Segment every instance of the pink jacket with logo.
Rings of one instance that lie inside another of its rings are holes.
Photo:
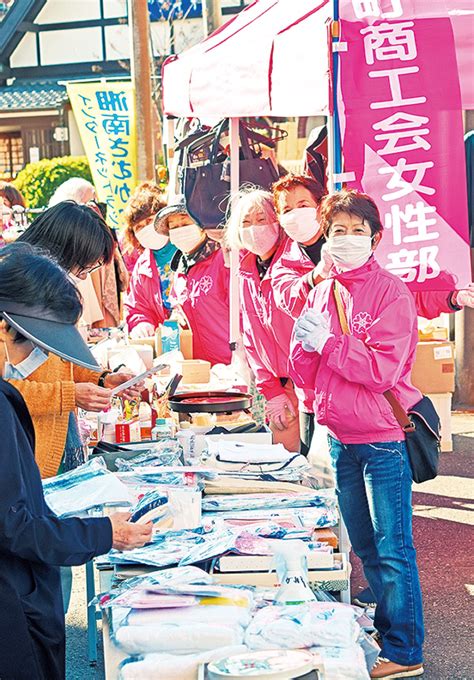
[[[310,294],[304,311],[311,309],[320,312],[327,310],[330,316],[330,331],[334,336],[327,341],[321,354],[305,351],[300,343],[293,336],[290,358],[290,375],[298,386],[311,385],[315,391],[314,409],[318,422],[327,426],[331,434],[345,444],[385,442],[403,440],[405,436],[382,392],[392,390],[404,408],[409,408],[421,399],[421,394],[411,383],[410,377],[418,339],[416,310],[412,294],[401,280],[380,267],[373,256],[363,267],[351,272],[334,275],[339,282],[351,334],[343,336],[332,291],[333,278],[319,284]]]
[[[129,292],[124,302],[125,318],[129,332],[137,325],[142,322],[150,323],[156,328],[169,317],[169,312],[163,305],[160,277],[153,253],[150,249],[145,249],[135,264],[131,279]]]
[[[229,343],[230,333],[229,308],[229,287],[230,273],[229,268],[225,267],[222,250],[219,248],[207,258],[199,262],[190,268],[187,274],[179,273],[175,275],[174,283],[170,298],[173,306],[179,305],[183,309],[193,334],[193,350],[194,358],[210,361],[212,365],[219,363],[229,364],[231,360],[231,352]]]
[[[288,378],[288,360],[290,341],[294,323],[293,319],[276,305],[272,283],[273,263],[278,261],[282,245],[275,254],[272,263],[262,280],[260,278],[256,262],[256,255],[246,251],[240,259],[239,275],[241,310],[241,323],[243,342],[249,364],[254,374],[257,389],[268,400],[284,392],[280,378]]]

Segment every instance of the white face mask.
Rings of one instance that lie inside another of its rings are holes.
[[[287,235],[294,240],[300,243],[306,243],[314,238],[321,229],[317,220],[317,213],[316,208],[310,207],[304,207],[302,208],[296,208],[280,216],[280,223]]]
[[[13,364],[9,361],[8,350],[6,350],[7,360],[4,365],[3,374],[4,379],[17,379],[21,380],[26,378],[48,360],[48,354],[39,347],[35,346],[32,351],[24,360],[17,364]]]
[[[343,271],[347,271],[357,269],[367,262],[372,253],[372,237],[364,235],[343,235],[330,237],[327,242],[327,250],[333,260],[336,267]]]
[[[203,232],[199,226],[194,224],[184,226],[175,228],[170,230],[170,240],[172,244],[176,246],[176,248],[182,252],[187,253],[194,251],[203,239]]]
[[[272,251],[278,240],[279,236],[279,223],[275,222],[270,225],[266,224],[262,225],[254,225],[242,228],[241,235],[241,240],[244,248],[258,256],[262,257]]]
[[[86,280],[89,276],[89,273],[85,278],[81,278],[74,274],[70,272],[69,273],[68,275],[70,279],[74,284],[76,286]]]
[[[157,233],[154,226],[154,220],[135,233],[136,238],[142,247],[154,250],[159,250],[168,244],[169,239],[166,235]]]

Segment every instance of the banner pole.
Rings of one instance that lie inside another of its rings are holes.
[[[240,309],[238,277],[239,257],[239,250],[232,248],[230,251],[230,290],[229,294],[230,298],[229,302],[230,310],[230,344],[233,352],[238,348],[240,337]],[[240,184],[239,172],[240,168],[239,159],[239,118],[231,117],[229,121],[230,147],[230,206],[232,211],[232,205],[238,193]]]
[[[339,0],[333,0],[333,20],[331,26],[331,46],[332,52],[331,56],[332,60],[332,110],[331,121],[332,133],[331,137],[332,155],[332,191],[341,191],[342,185],[340,181],[334,181],[334,175],[340,175],[342,172],[342,159],[341,136],[340,123],[338,111],[338,92],[339,70],[339,54],[335,45],[339,42],[340,38],[339,7]]]

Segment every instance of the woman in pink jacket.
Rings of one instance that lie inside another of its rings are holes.
[[[372,678],[409,677],[422,675],[423,620],[421,594],[412,535],[411,485],[412,475],[403,431],[383,393],[390,389],[406,411],[423,396],[409,381],[417,344],[417,315],[413,296],[401,280],[380,267],[373,255],[382,235],[382,226],[377,208],[369,197],[354,191],[344,191],[324,198],[320,210],[320,222],[328,239],[328,250],[335,264],[329,278],[318,285],[310,294],[303,314],[296,323],[291,355],[291,373],[298,384],[310,384],[315,390],[314,410],[318,421],[328,426],[331,456],[336,478],[336,488],[341,510],[355,552],[362,560],[366,577],[377,601],[375,625],[381,637],[382,647],[379,659],[371,674]],[[344,334],[336,303],[338,293],[347,318],[349,333]]]
[[[298,402],[292,381],[288,378],[288,358],[291,335],[294,323],[293,319],[275,305],[272,277],[274,263],[278,261],[286,240],[278,223],[271,193],[258,190],[242,191],[237,201],[233,204],[232,213],[226,229],[226,241],[229,246],[242,250],[239,268],[239,275],[242,335],[247,359],[255,378],[256,389],[266,398],[266,411],[273,434],[274,442],[281,442],[289,452],[299,451],[300,445],[298,415]]]
[[[157,231],[169,230],[170,241],[178,250],[172,262],[172,268],[175,272],[173,286],[170,297],[173,307],[177,308],[177,313],[182,312],[193,334],[193,355],[195,359],[207,360],[213,365],[220,363],[229,364],[232,357],[230,345],[229,296],[229,283],[230,273],[225,264],[222,250],[216,241],[209,239],[205,231],[195,224],[187,212],[184,202],[163,209],[157,216]]]
[[[124,239],[129,251],[140,253],[134,265],[128,294],[125,301],[125,318],[131,338],[142,338],[154,336],[155,330],[170,316],[171,304],[169,298],[172,282],[171,261],[177,249],[171,244],[166,230],[159,233],[155,227],[155,218],[158,212],[165,207],[164,197],[158,186],[150,182],[139,185],[126,207],[125,212],[126,227]]]

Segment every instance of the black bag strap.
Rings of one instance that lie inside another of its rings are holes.
[[[229,123],[229,119],[225,118],[215,128],[215,134],[209,157],[210,163],[215,163],[217,158],[221,137],[227,131]],[[252,153],[246,129],[244,125],[239,122],[239,137],[244,159],[251,159],[254,157]]]
[[[404,432],[411,432],[415,431],[416,427],[414,423],[409,417],[407,413],[397,398],[391,390],[383,392],[383,395],[390,405],[397,421]],[[350,331],[344,306],[338,282],[334,281],[332,290],[337,310],[339,320],[343,334],[349,335]]]

